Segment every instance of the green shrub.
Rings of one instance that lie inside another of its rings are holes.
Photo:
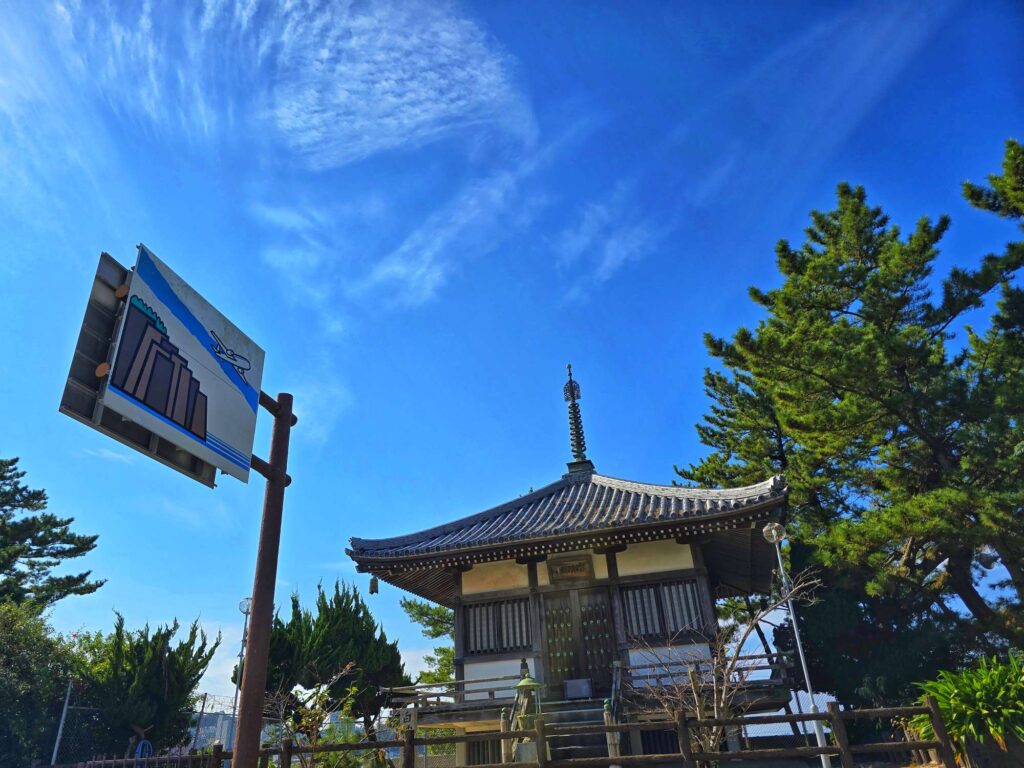
[[[1004,663],[995,658],[983,659],[976,665],[958,672],[942,671],[937,680],[917,684],[923,692],[921,700],[928,694],[935,697],[950,736],[958,752],[962,755],[968,742],[974,740],[983,744],[991,739],[1005,752],[1007,740],[1013,738],[1024,742],[1024,656],[1012,652]],[[935,738],[928,716],[920,715],[912,718],[910,725],[925,739]]]

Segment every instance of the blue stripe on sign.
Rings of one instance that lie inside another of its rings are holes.
[[[215,444],[227,451],[236,455],[240,458],[246,458],[243,454],[232,446],[213,434],[207,432],[207,441]]]
[[[243,469],[249,472],[250,466],[248,461],[241,461],[214,444],[202,440],[197,436],[135,398],[109,383],[106,391],[112,392],[129,401],[136,406],[165,423],[173,427],[181,433],[185,435]]]
[[[209,447],[235,459],[240,462],[244,463],[245,457],[220,443],[208,440],[207,442]]]
[[[218,437],[208,432],[207,433],[207,442],[216,445],[221,448],[229,454],[236,456],[240,461],[246,461],[248,457]]]
[[[213,353],[209,332],[177,295],[157,267],[148,249],[140,244],[137,267],[137,272],[157,297],[199,341],[201,347],[205,349],[237,388],[252,410],[256,413],[259,393],[245,381],[234,367]]]

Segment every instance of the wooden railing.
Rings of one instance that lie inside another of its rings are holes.
[[[855,768],[854,754],[868,754],[935,751],[943,768],[957,768],[953,749],[935,699],[929,696],[924,706],[853,710],[840,710],[836,702],[830,702],[825,713],[817,713],[696,719],[679,714],[674,723],[679,745],[679,754],[594,757],[549,761],[550,765],[541,764],[540,768],[605,768],[609,766],[644,765],[669,761],[680,761],[684,768],[696,768],[701,763],[735,760],[780,760],[814,758],[822,755],[839,756],[843,768]],[[834,743],[823,747],[811,746],[788,748],[754,749],[720,752],[705,752],[694,749],[692,735],[695,730],[705,728],[752,727],[756,725],[814,721],[820,720],[830,727]],[[937,739],[885,742],[854,745],[849,742],[845,722],[851,719],[905,718],[920,714],[928,714]],[[555,732],[560,735],[587,735],[638,730],[665,730],[667,722],[651,722],[558,727]]]
[[[401,740],[315,745],[300,745],[286,739],[280,746],[259,750],[259,768],[270,768],[272,759],[279,768],[292,767],[295,757],[340,752],[371,752],[398,747],[402,748],[401,768],[415,768],[416,747],[446,744],[465,744],[482,741],[527,739],[536,743],[536,759],[528,762],[506,762],[481,766],[475,768],[605,768],[609,766],[641,766],[674,761],[686,768],[697,768],[698,764],[735,760],[804,759],[827,755],[840,757],[842,768],[855,768],[854,755],[934,751],[943,768],[956,768],[955,756],[935,699],[927,696],[925,706],[841,711],[833,701],[823,713],[695,719],[680,715],[673,722],[611,723],[606,720],[606,725],[548,726],[542,716],[537,716],[533,729],[434,737],[417,737],[412,729],[406,730]],[[830,727],[833,743],[826,746],[705,752],[694,748],[693,731],[706,728],[741,727],[820,720]],[[904,718],[919,714],[929,715],[936,739],[851,745],[847,736],[846,720]],[[60,766],[56,768],[220,768],[233,754],[217,745],[210,754],[94,761]],[[619,755],[617,736],[626,731],[665,730],[673,727],[678,735],[679,753],[640,755]],[[608,756],[552,760],[549,756],[548,738],[572,735],[608,734]],[[254,766],[236,766],[233,768],[258,768]],[[503,750],[503,756],[510,757],[508,750]]]
[[[510,699],[515,697],[514,685],[522,679],[520,675],[509,675],[500,677],[452,681],[440,683],[426,683],[382,689],[389,697],[390,706],[401,707],[409,704],[419,707],[432,707],[461,704],[469,702],[479,702],[482,706],[495,699]]]
[[[622,670],[626,686],[634,692],[642,691],[645,686],[668,685],[692,686],[696,680],[705,686],[711,685],[711,676],[715,671],[712,660],[697,658],[689,659],[681,658],[658,660],[645,664],[624,666]],[[753,654],[740,656],[729,681],[735,686],[764,687],[780,686],[789,682],[788,673],[793,667],[789,655],[780,653],[770,654]]]
[[[427,709],[467,704],[477,704],[483,707],[497,699],[514,699],[514,686],[521,678],[520,674],[499,677],[420,684],[381,689],[389,695],[389,706],[401,708],[410,705],[422,709]],[[612,702],[616,708],[622,696],[630,692],[640,692],[645,686],[690,684],[692,673],[705,681],[711,670],[711,661],[699,659],[657,660],[652,663],[637,665],[612,664]],[[787,673],[793,667],[784,654],[754,654],[741,656],[733,676],[733,683],[743,686],[760,687],[782,686],[787,681]]]

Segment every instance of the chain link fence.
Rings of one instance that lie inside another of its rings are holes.
[[[55,763],[74,763],[105,757],[125,757],[129,748],[128,739],[118,754],[109,754],[109,743],[104,747],[98,735],[104,732],[104,724],[97,709],[80,703],[73,688],[63,723],[55,722],[53,728],[55,753],[46,753],[46,758],[56,755]],[[187,754],[193,750],[201,752],[208,751],[216,742],[228,749],[234,742],[236,723],[234,697],[209,694],[199,694],[194,709],[190,711],[191,724],[186,742],[171,749],[161,749],[162,745],[154,745],[161,754]],[[280,723],[271,719],[264,719],[263,738],[268,741],[279,741],[281,737]]]

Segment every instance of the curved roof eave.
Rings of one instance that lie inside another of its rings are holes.
[[[421,531],[391,538],[369,539],[352,538],[347,554],[362,565],[437,558],[443,556],[468,556],[475,552],[500,548],[520,548],[535,543],[549,543],[572,538],[591,538],[605,531],[623,534],[638,529],[659,528],[688,523],[710,523],[781,504],[788,492],[783,476],[778,475],[756,484],[730,489],[689,488],[642,483],[604,476],[590,471],[567,474],[557,481],[524,496],[470,516]]]

